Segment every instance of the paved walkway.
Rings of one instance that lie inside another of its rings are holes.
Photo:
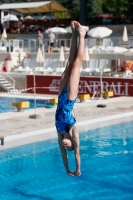
[[[50,109],[45,108],[41,108],[37,109],[37,114],[42,117],[39,119],[32,119],[28,116],[35,114],[35,109],[22,112],[4,113],[0,114],[0,135],[3,135],[5,138],[5,146],[0,145],[0,149],[10,148],[11,147],[25,144],[52,138],[57,137],[56,130],[54,124],[54,114],[56,109],[56,105],[54,108]],[[107,126],[112,124],[119,123],[125,121],[133,120],[133,97],[120,97],[116,98],[101,100],[89,100],[86,102],[80,103],[76,103],[74,110],[78,125],[79,133],[90,129],[94,129],[98,127]],[[106,104],[107,108],[98,108],[97,105],[102,103]]]

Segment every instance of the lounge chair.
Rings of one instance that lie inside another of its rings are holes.
[[[36,67],[35,70],[35,72],[40,73],[44,72],[44,67]]]
[[[95,48],[96,46],[96,39],[94,38],[90,38],[88,44],[88,48]]]
[[[37,63],[37,62],[35,58],[30,59],[28,60],[29,59],[24,59],[23,61],[23,65],[18,67],[17,69],[14,69],[14,72],[20,72],[31,73],[32,72],[34,68],[36,68],[38,64]]]
[[[52,67],[53,71],[57,71],[55,70],[60,66],[60,62],[58,58],[57,60],[56,58],[52,60]]]
[[[56,69],[56,73],[58,74],[62,74],[64,71],[66,67],[66,65],[68,61],[68,58],[67,60],[66,58],[64,67],[61,67],[61,66],[57,68]]]
[[[23,51],[23,48],[20,48],[20,40],[15,40],[17,39],[13,40],[12,44],[13,50],[13,52],[18,51]]]
[[[43,73],[47,74],[48,73],[52,73],[53,72],[52,65],[52,59],[48,58],[47,57],[44,61],[44,66]]]
[[[101,45],[105,48],[110,47],[112,43],[111,44],[111,39],[109,38],[103,38],[103,45]]]
[[[95,69],[98,68],[98,60],[96,59],[90,59],[89,63],[89,67],[88,67],[84,69],[83,68],[82,75],[83,75],[90,74],[88,75],[93,75],[95,73]]]
[[[112,46],[120,46],[120,39],[116,38],[112,38],[111,40]]]
[[[108,60],[106,59],[100,59],[99,66],[99,67],[95,69],[96,74],[100,75],[100,70],[102,73],[106,72],[110,72],[111,71],[109,67],[108,69]]]
[[[16,69],[14,69],[14,72],[29,73],[33,71],[33,69],[29,67],[28,66],[24,68],[25,67],[20,66]]]
[[[7,49],[5,41],[0,40],[0,51],[5,52],[7,52]],[[4,47],[3,45],[4,42]]]
[[[88,51],[91,53],[95,48],[96,50],[96,39],[94,38],[90,38],[87,46],[88,47]]]

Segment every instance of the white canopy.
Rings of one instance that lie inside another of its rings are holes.
[[[18,20],[17,16],[12,14],[7,14],[9,15],[4,16],[3,21],[18,21]]]
[[[29,13],[27,14],[32,13],[37,13],[50,12],[67,11],[68,11],[67,9],[55,1],[43,1],[41,2],[30,2],[20,3],[16,3],[4,4],[0,5],[0,10],[7,10],[11,9],[19,11],[19,12],[24,14]]]

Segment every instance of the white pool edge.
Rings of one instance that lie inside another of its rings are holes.
[[[91,124],[95,124],[96,123],[108,121],[120,118],[124,118],[128,117],[133,116],[133,112],[127,112],[129,113],[118,114],[104,117],[96,119],[81,121],[83,122],[77,122],[78,127]],[[5,137],[5,141],[12,141],[16,139],[19,139],[28,137],[35,136],[43,134],[52,133],[50,132],[55,132],[56,130],[56,128],[54,127],[50,127],[52,128],[43,129],[30,132],[24,133],[17,135],[7,136]]]

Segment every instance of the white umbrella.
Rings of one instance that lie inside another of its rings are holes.
[[[1,38],[3,40],[5,40],[7,37],[6,29],[4,28]]]
[[[92,37],[99,38],[103,38],[110,35],[112,32],[112,30],[108,28],[104,27],[98,27],[94,28],[90,30],[88,30],[90,31],[86,34]]]
[[[84,55],[84,59],[82,60],[86,61],[86,67],[88,67],[88,62],[90,59],[88,51],[88,47],[86,45]]]
[[[61,62],[61,68],[62,66],[62,65],[65,60],[64,51],[63,46],[61,46],[60,51],[59,61]]]
[[[27,16],[23,18],[26,19],[32,20],[35,19],[31,16]]]
[[[124,42],[128,41],[127,29],[125,25],[124,28],[122,39]]]
[[[86,45],[84,55],[84,59],[82,60],[89,61],[90,59],[88,51],[88,47]]]
[[[62,62],[64,62],[65,61],[64,52],[63,46],[61,46],[60,51],[59,61]]]
[[[67,33],[67,30],[63,29],[65,28],[57,27],[52,27],[54,28],[50,28],[45,31],[46,33],[50,33],[48,32],[51,31],[56,34],[60,34]]]
[[[50,16],[51,15],[46,15],[40,18],[43,20],[44,19],[49,19],[47,20],[53,19],[57,18],[56,17],[52,15]]]
[[[41,64],[42,62],[43,64],[44,60],[41,49],[40,48],[39,46],[37,54],[36,61]]]
[[[64,29],[66,29],[68,33],[72,33],[71,26],[69,26]],[[87,26],[83,26],[81,27],[87,31],[89,30],[89,27]]]
[[[12,14],[7,14],[9,15],[4,16],[3,21],[18,21],[18,20],[17,16]]]

